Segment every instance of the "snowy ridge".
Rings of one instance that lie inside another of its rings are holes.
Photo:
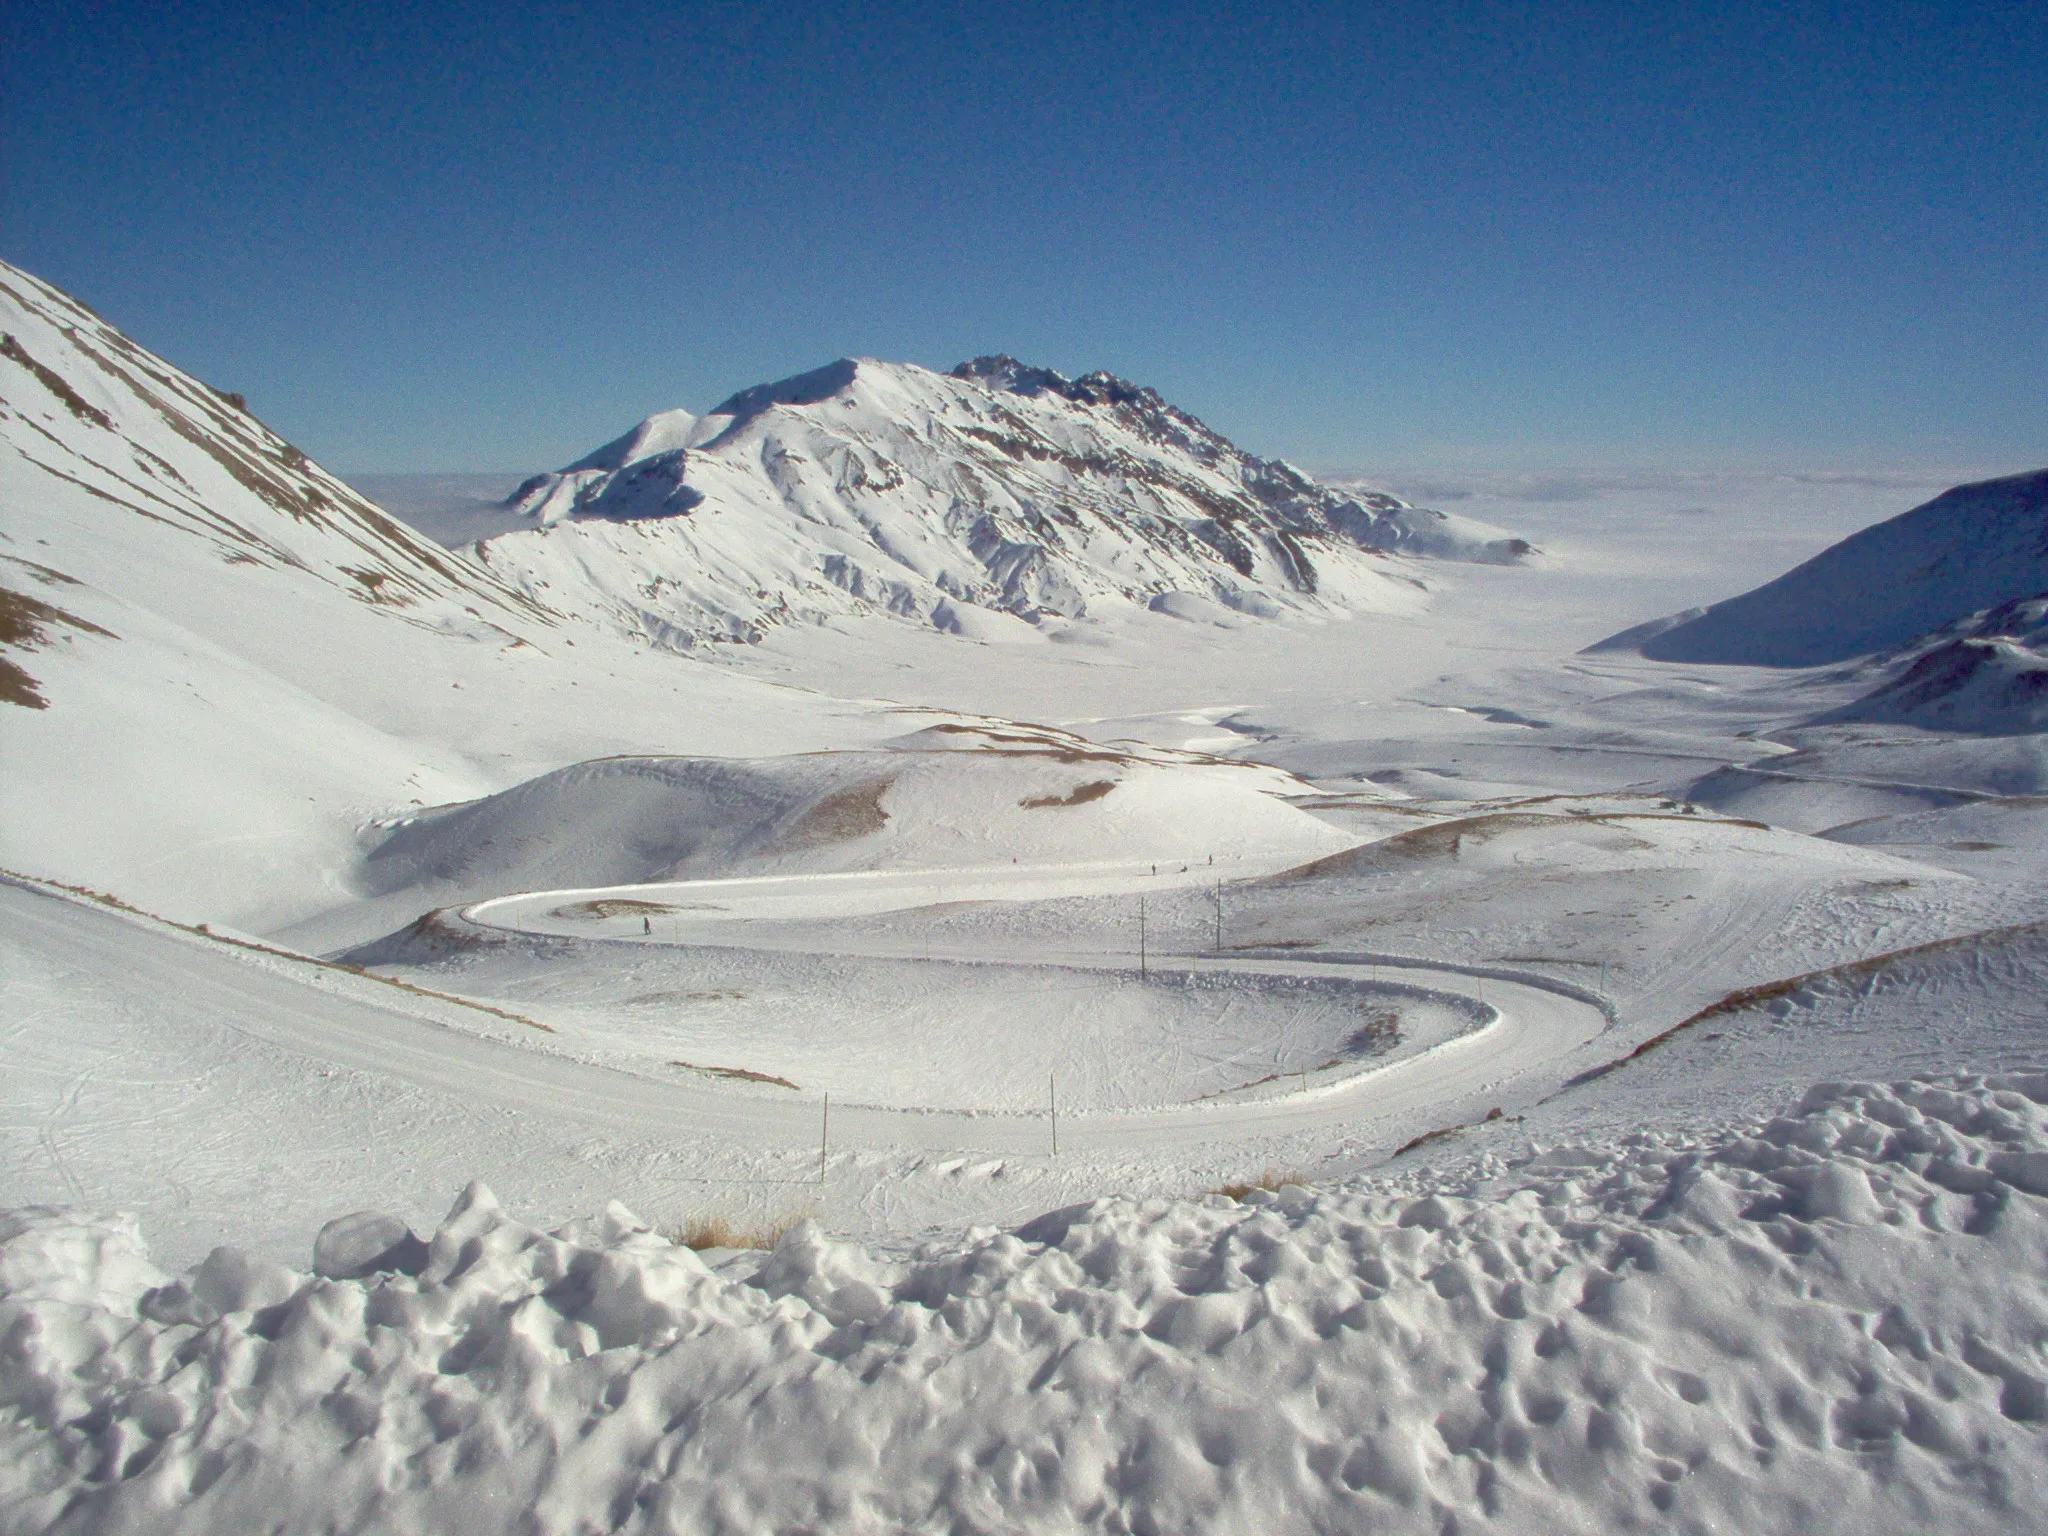
[[[849,708],[651,656],[596,633],[567,631],[559,616],[389,517],[256,421],[240,404],[156,357],[44,282],[0,264],[0,750],[9,792],[0,798],[0,864],[116,891],[153,909],[260,928],[336,902],[363,823],[407,806],[472,799],[567,761],[623,750],[713,749],[771,751],[822,745],[814,721]]]
[[[141,348],[69,297],[18,268],[0,262],[0,482],[15,515],[65,489],[126,513],[133,523],[204,542],[222,563],[301,572],[360,602],[388,607],[434,623],[461,628],[479,605],[528,619],[541,617],[535,605],[384,513],[249,415],[239,398],[211,389]]]
[[[1485,1524],[1561,1533],[1656,1529],[2009,1532],[2041,1509],[2048,1398],[2037,1342],[2048,1327],[2048,1077],[2008,1076],[1816,1087],[1791,1114],[1705,1138],[1645,1131],[1608,1146],[1563,1145],[1445,1175],[1192,1201],[1101,1200],[901,1259],[883,1258],[800,1223],[764,1262],[730,1254],[711,1266],[619,1205],[548,1234],[519,1223],[473,1183],[428,1241],[368,1212],[323,1229],[310,1276],[224,1247],[182,1277],[155,1267],[133,1219],[31,1208],[0,1218],[0,1325],[11,1340],[9,1416],[0,1421],[0,1522],[10,1531],[325,1529],[425,1532],[520,1522],[536,1532],[764,1529],[1267,1530],[1282,1510],[1291,1528],[1437,1533]]]
[[[1389,552],[1506,564],[1528,559],[1534,548],[1500,530],[1408,506],[1383,492],[1326,488],[1286,463],[1252,457],[1155,393],[1100,372],[1075,380],[1004,357],[982,357],[942,375],[912,365],[850,359],[735,395],[702,418],[666,411],[564,470],[528,480],[510,502],[541,525],[533,534],[502,534],[477,546],[492,571],[551,604],[669,644],[757,637],[774,623],[884,611],[980,638],[1037,638],[1012,620],[1048,625],[1131,604],[1184,614],[1190,601],[1269,616],[1291,609],[1410,610],[1416,585]]]
[[[1954,487],[1924,504],[1843,540],[1775,580],[1732,599],[1633,627],[1589,647],[1588,651],[1635,650],[1656,661],[1780,666],[1818,666],[1894,647],[1981,609],[2048,591],[2048,469]]]
[[[617,757],[573,765],[480,801],[422,811],[382,830],[359,870],[363,887],[377,896],[405,888],[421,906],[531,890],[626,885],[711,876],[1095,859],[1185,856],[1197,825],[1206,850],[1279,859],[1350,846],[1355,839],[1283,801],[1312,793],[1310,786],[1276,769],[1155,749],[1116,751],[1061,732],[947,723],[898,740],[889,750],[813,753],[773,759]]]
[[[1971,615],[1901,650],[1905,663],[1888,682],[1844,707],[1814,717],[1814,723],[1865,721],[1914,725],[1929,729],[1994,736],[2048,732],[2048,595],[2014,600]]]

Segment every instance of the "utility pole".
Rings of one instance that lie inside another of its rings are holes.
[[[1141,980],[1147,976],[1146,932],[1146,919],[1145,898],[1141,893],[1139,903],[1139,951]]]
[[[1058,1157],[1056,1087],[1054,1074],[1048,1073],[1048,1093],[1051,1129],[1051,1148],[1053,1157]]]
[[[821,1124],[820,1159],[818,1173],[818,1183],[822,1189],[825,1180],[829,1126],[829,1091],[824,1096]]]
[[[1215,950],[1220,954],[1224,948],[1223,929],[1223,906],[1221,894],[1221,883],[1219,879],[1214,886],[1215,914]]]

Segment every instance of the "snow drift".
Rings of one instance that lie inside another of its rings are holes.
[[[2015,1076],[1821,1086],[1789,1115],[1702,1140],[1648,1130],[1610,1147],[1562,1146],[1466,1176],[1192,1201],[1103,1200],[889,1261],[799,1224],[765,1260],[707,1263],[620,1206],[550,1234],[522,1225],[473,1184],[427,1242],[371,1212],[330,1222],[304,1274],[222,1247],[182,1277],[155,1267],[132,1219],[32,1207],[0,1218],[0,1320],[9,1348],[0,1460],[0,1528],[12,1532],[530,1529],[537,1532],[709,1530],[1272,1530],[1439,1532],[1486,1526],[1563,1533],[1667,1529],[2010,1532],[2043,1508],[2048,1391],[2037,1343],[2048,1330],[2048,1077]]]
[[[1622,631],[1588,650],[1636,650],[1653,660],[1788,667],[1820,665],[1888,649],[1983,608],[2048,591],[2048,469],[1955,487],[1932,501],[1847,538],[1770,583],[1735,598]]]
[[[1295,608],[1406,609],[1415,590],[1388,553],[1511,564],[1531,556],[1532,546],[1488,526],[1409,506],[1382,492],[1326,488],[1286,463],[1251,456],[1153,392],[1101,372],[1075,380],[1003,357],[980,357],[943,375],[911,365],[852,358],[735,395],[704,417],[665,411],[562,471],[532,477],[510,500],[541,526],[484,541],[479,554],[494,572],[550,603],[666,644],[756,638],[775,623],[857,612],[885,612],[956,631],[962,610],[988,609],[1036,623],[1184,594],[1264,616]]]

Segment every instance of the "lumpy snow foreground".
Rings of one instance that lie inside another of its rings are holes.
[[[1472,1164],[1459,1177],[1186,1201],[1103,1200],[899,1262],[796,1227],[767,1259],[710,1265],[618,1208],[550,1234],[522,1225],[474,1184],[425,1244],[388,1218],[331,1223],[308,1277],[225,1248],[177,1279],[153,1267],[134,1221],[33,1207],[0,1219],[0,1529],[7,1531],[896,1531],[2008,1531],[2039,1527],[2048,1403],[2048,1075],[1821,1086],[1788,1116],[1708,1139],[1647,1132],[1617,1145]]]

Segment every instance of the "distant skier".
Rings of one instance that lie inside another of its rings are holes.
[[[643,933],[651,935],[651,916],[643,915]]]

